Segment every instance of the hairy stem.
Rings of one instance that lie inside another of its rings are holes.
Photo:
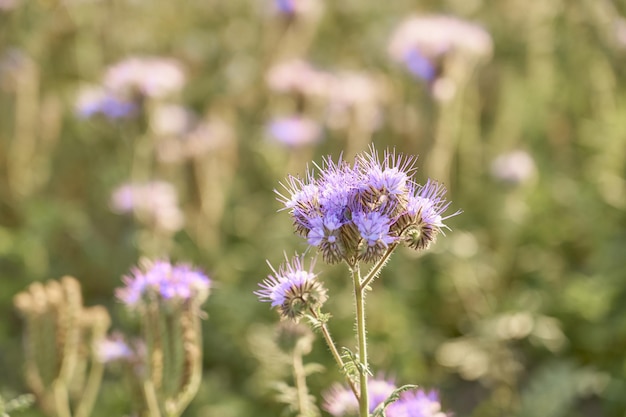
[[[397,243],[393,243],[395,244],[390,245],[385,253],[379,261],[375,264],[362,281],[359,285],[364,289],[368,287],[368,286],[377,276],[386,263],[397,246]]]
[[[337,364],[342,371],[345,369],[345,364],[342,359],[340,354],[331,336],[326,324],[320,320],[319,316],[315,310],[310,309],[312,316],[321,323],[320,328],[327,344]],[[359,399],[359,393],[352,379],[347,378],[349,386],[357,399]]]
[[[366,337],[365,316],[364,300],[365,296],[365,287],[361,282],[360,269],[357,263],[355,268],[350,268],[354,286],[356,309],[356,324],[358,348],[360,365],[359,367],[360,381],[359,412],[359,417],[369,417],[368,382],[368,363]]]

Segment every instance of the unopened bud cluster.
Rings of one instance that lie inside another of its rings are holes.
[[[277,308],[282,317],[288,318],[297,321],[309,311],[319,309],[327,299],[327,290],[312,271],[315,264],[311,263],[309,270],[305,270],[302,257],[295,256],[291,261],[287,259],[276,271],[272,266],[273,275],[269,275],[260,285],[261,289],[255,292],[261,301],[271,302],[271,306]]]
[[[280,199],[293,217],[296,233],[306,238],[310,245],[318,248],[327,263],[337,263],[344,261],[353,266],[360,261],[373,262],[381,258],[386,252],[399,244],[403,244],[417,250],[426,249],[445,225],[442,221],[456,214],[443,216],[450,203],[444,199],[445,186],[429,180],[423,185],[417,184],[412,178],[415,168],[414,159],[386,151],[381,161],[377,152],[372,148],[370,152],[358,155],[352,166],[341,159],[336,163],[328,156],[319,170],[319,177],[315,178],[313,171],[307,174],[306,179],[290,176],[284,186],[287,191],[286,195],[279,193]]]
[[[26,321],[24,335],[26,363],[26,382],[37,398],[37,402],[46,414],[54,416],[59,415],[60,410],[68,410],[76,417],[87,417],[91,412],[102,376],[102,370],[94,348],[105,336],[110,323],[110,317],[105,308],[100,306],[84,307],[82,301],[81,287],[77,279],[67,276],[58,281],[52,280],[44,284],[37,282],[30,285],[28,289],[14,296],[14,305]]]

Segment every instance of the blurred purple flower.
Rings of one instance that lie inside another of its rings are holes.
[[[480,26],[454,17],[439,15],[413,16],[407,19],[397,27],[391,37],[388,49],[393,60],[403,64],[416,76],[429,82],[434,81],[437,75],[436,69],[442,61],[444,55],[452,53],[464,54],[478,58],[486,58],[491,56],[493,47],[492,40],[489,34]]]
[[[109,67],[105,74],[103,84],[107,89],[119,95],[132,97],[136,94],[152,98],[161,98],[179,92],[185,84],[185,75],[179,62],[173,59],[156,57],[130,57]]]
[[[502,154],[495,158],[491,165],[491,173],[493,177],[500,181],[514,185],[522,184],[531,179],[536,172],[536,167],[533,158],[526,151],[518,150]]]
[[[266,76],[266,81],[270,89],[277,92],[282,93],[300,94],[306,96],[317,96],[326,94],[331,79],[329,74],[316,69],[307,62],[300,59],[295,59],[282,62],[271,67]]]
[[[145,183],[130,183],[124,184],[116,188],[112,193],[110,203],[113,211],[119,213],[132,213],[142,222],[147,225],[166,232],[174,232],[181,229],[184,223],[184,217],[182,212],[178,206],[178,200],[175,188],[172,184],[162,181],[154,181]]]
[[[445,417],[448,415],[442,411],[437,392],[433,391],[428,392],[418,389],[419,390],[405,392],[400,395],[400,399],[388,406],[385,413],[389,417]]]
[[[234,133],[232,127],[220,119],[214,118],[199,122],[190,128],[190,129],[179,134],[159,141],[157,145],[157,156],[160,161],[167,163],[174,163],[186,160],[200,157],[212,151],[233,145],[234,139]]]
[[[117,298],[132,309],[138,309],[145,301],[153,300],[177,303],[182,303],[192,300],[200,304],[208,297],[211,285],[210,279],[202,272],[186,264],[179,264],[173,265],[167,261],[157,260],[132,269],[130,275],[123,278],[125,286],[116,291]]]
[[[118,97],[102,88],[96,86],[94,87],[86,87],[80,90],[78,96],[75,107],[78,115],[84,118],[89,118],[98,115],[102,115],[112,119],[116,119],[130,117],[134,116],[138,110],[138,105],[131,101]]]
[[[280,118],[273,121],[267,126],[267,132],[276,142],[291,147],[298,147],[317,143],[321,138],[321,128],[318,123],[310,119],[300,116],[294,116],[292,117]]]
[[[280,14],[289,17],[307,17],[315,14],[319,12],[321,8],[321,0],[273,0],[275,10]]]
[[[109,363],[121,360],[126,360],[131,358],[135,355],[133,351],[125,341],[121,334],[114,334],[97,343],[96,348],[96,356],[101,363]]]
[[[3,11],[8,11],[13,9],[17,7],[19,0],[0,0],[0,12]]]
[[[323,394],[324,402],[322,407],[333,416],[338,417],[349,415],[358,415],[358,402],[353,393],[348,387],[339,384],[335,384]],[[393,392],[396,388],[395,384],[390,380],[386,380],[380,377],[369,377],[368,384],[369,410],[371,414],[378,405],[387,399]],[[392,417],[390,413],[386,416]]]

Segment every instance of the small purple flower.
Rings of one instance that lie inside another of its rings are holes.
[[[433,391],[427,392],[420,389],[413,392],[409,391],[401,394],[400,399],[390,405],[386,410],[387,417],[445,417],[448,415],[442,411],[437,392]]]
[[[76,106],[76,111],[79,116],[83,118],[89,118],[98,115],[102,115],[110,119],[117,119],[131,117],[137,114],[138,106],[136,103],[127,100],[99,87],[88,87],[81,90],[77,99]]]
[[[389,44],[389,54],[394,61],[404,64],[412,74],[432,84],[438,77],[438,66],[443,65],[445,57],[450,54],[466,55],[476,58],[487,58],[492,54],[493,44],[491,37],[483,28],[475,24],[454,17],[437,15],[429,16],[412,16],[399,25],[392,35]]]
[[[117,361],[131,359],[134,355],[133,351],[126,342],[121,334],[114,334],[97,343],[95,352],[98,360],[103,363],[109,363]]]
[[[396,237],[390,235],[390,226],[391,220],[386,216],[378,212],[371,212],[367,213],[359,212],[357,213],[353,213],[352,220],[357,227],[361,236],[365,241],[368,246],[375,246],[381,244],[386,247],[397,239]]]
[[[418,50],[416,49],[410,49],[406,54],[404,58],[404,62],[408,70],[415,76],[424,80],[424,81],[431,82],[435,80],[437,75],[437,70],[436,65],[433,61],[429,59]]]
[[[321,138],[321,129],[318,123],[310,119],[299,116],[290,117],[277,119],[270,123],[267,128],[268,135],[277,142],[283,145],[291,147],[298,147],[317,143]]]
[[[200,305],[208,297],[211,285],[211,281],[204,273],[185,264],[172,264],[167,261],[157,260],[132,269],[130,275],[123,278],[125,286],[116,291],[117,298],[132,309],[137,309],[147,301],[154,300],[169,301],[175,303],[184,303],[192,300]]]
[[[109,67],[106,72],[103,83],[108,90],[120,95],[133,97],[137,93],[144,97],[161,98],[179,92],[185,84],[185,75],[179,62],[173,59],[157,57],[130,57]]]
[[[172,184],[162,181],[153,181],[144,183],[126,183],[116,188],[111,195],[110,204],[113,211],[120,214],[127,213],[133,213],[139,221],[158,230],[170,233],[180,230],[184,224],[184,216],[178,205],[178,199],[176,190]]]
[[[536,167],[533,158],[526,151],[518,150],[502,154],[495,158],[491,165],[491,175],[498,180],[513,185],[518,185],[528,182],[536,173]]]
[[[444,228],[448,228],[442,221],[461,213],[461,210],[447,216],[443,217],[444,212],[448,209],[450,202],[446,201],[444,197],[446,190],[443,185],[429,179],[423,186],[418,186],[413,195],[409,195],[406,212],[401,216],[396,224],[399,235],[403,236],[408,246],[419,250],[428,248],[430,244],[434,241],[438,233]]]
[[[324,400],[323,408],[335,417],[339,417],[349,415],[358,414],[358,402],[353,393],[349,388],[339,384],[334,384],[330,389],[323,394]],[[377,406],[387,399],[396,388],[395,384],[391,380],[386,380],[380,377],[375,378],[369,377],[368,384],[369,410],[372,414]]]
[[[319,308],[326,301],[326,291],[313,272],[314,261],[306,271],[303,266],[303,257],[294,256],[290,262],[287,256],[285,262],[276,270],[268,263],[273,273],[266,278],[259,285],[261,289],[253,293],[258,296],[260,301],[271,303],[271,307],[278,307],[279,312],[282,316],[296,321],[310,310]]]

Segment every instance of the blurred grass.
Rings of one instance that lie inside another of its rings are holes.
[[[10,397],[26,390],[21,374],[20,323],[11,305],[11,297],[30,283],[71,274],[82,281],[87,304],[103,303],[111,310],[117,327],[132,329],[134,324],[111,296],[123,275],[141,254],[135,221],[112,213],[108,204],[111,189],[130,178],[134,143],[145,130],[145,121],[110,122],[103,119],[80,120],[73,112],[74,100],[80,83],[98,83],[106,67],[132,54],[176,57],[184,64],[189,79],[179,101],[199,114],[217,114],[232,124],[236,138],[234,152],[211,161],[224,176],[211,192],[223,200],[223,215],[211,227],[198,213],[198,192],[190,163],[166,166],[155,162],[152,176],[174,182],[188,218],[187,227],[174,236],[170,256],[202,266],[218,284],[206,307],[209,317],[205,324],[205,374],[203,388],[185,415],[270,416],[281,412],[259,379],[248,332],[258,323],[273,323],[277,317],[251,293],[268,271],[265,258],[276,264],[284,251],[304,250],[305,243],[293,234],[288,214],[280,212],[273,191],[287,174],[328,153],[336,156],[349,145],[347,132],[327,129],[324,141],[312,149],[286,149],[265,140],[264,124],[277,112],[294,106],[288,99],[266,90],[264,72],[282,56],[303,56],[325,70],[360,69],[376,75],[388,89],[381,129],[372,134],[375,145],[420,155],[418,179],[425,182],[435,161],[429,158],[442,119],[456,134],[447,183],[454,210],[461,207],[465,213],[448,221],[453,230],[424,255],[399,250],[377,282],[367,305],[373,370],[395,375],[398,381],[441,389],[445,406],[457,416],[626,416],[626,274],[623,267],[626,250],[626,77],[625,3],[610,0],[550,1],[363,1],[326,2],[319,21],[293,29],[271,14],[271,1],[41,1],[20,1],[13,10],[0,10],[0,318],[0,391]],[[491,61],[475,70],[455,113],[445,113],[422,84],[390,61],[385,50],[391,32],[401,19],[414,11],[447,13],[481,23],[493,36],[495,51]],[[351,295],[344,268],[323,266],[317,265],[330,290],[331,328],[340,345],[352,346]],[[534,180],[516,187],[499,183],[490,174],[489,164],[497,155],[516,149],[527,150],[538,168]],[[121,415],[126,408],[124,392],[111,373],[106,379],[94,416]],[[320,339],[311,359],[326,364],[328,372],[310,377],[312,392],[318,393],[339,377]]]

